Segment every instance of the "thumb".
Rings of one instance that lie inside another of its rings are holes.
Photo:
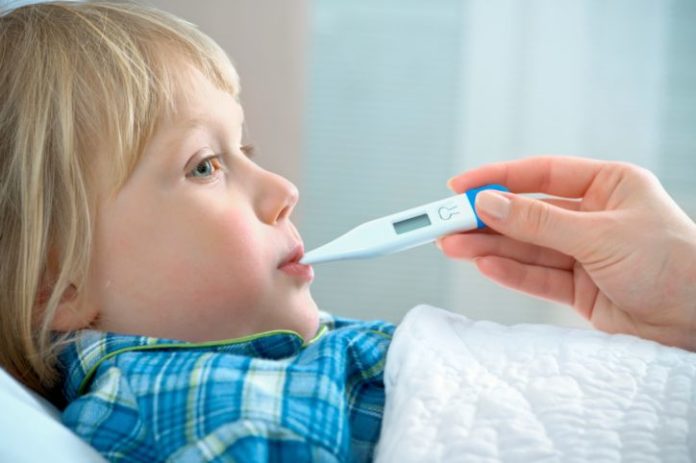
[[[485,224],[502,234],[521,241],[556,250],[568,255],[575,256],[576,252],[588,238],[590,221],[584,220],[583,213],[558,207],[540,200],[520,196],[508,193],[485,190],[478,193],[475,203],[476,211]]]

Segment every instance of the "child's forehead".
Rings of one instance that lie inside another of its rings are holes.
[[[166,156],[169,160],[176,152],[186,156],[189,151],[200,149],[202,144],[212,143],[216,146],[225,146],[240,143],[243,131],[244,115],[242,108],[236,96],[221,88],[201,73],[194,70],[186,79],[182,79],[180,84],[174,93],[170,109],[165,113],[147,142],[144,153],[146,158]]]
[[[169,103],[162,108],[163,112],[160,116],[161,125],[172,126],[177,129],[185,129],[191,127],[200,126],[220,118],[227,119],[229,124],[237,121],[242,124],[244,116],[237,94],[219,86],[194,66],[184,63],[173,84],[173,89]]]

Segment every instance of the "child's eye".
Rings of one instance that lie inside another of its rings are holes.
[[[212,156],[202,160],[196,165],[189,174],[190,177],[195,177],[202,178],[209,177],[217,172],[223,168],[222,164],[218,156]]]

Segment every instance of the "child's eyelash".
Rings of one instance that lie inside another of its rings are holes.
[[[240,147],[240,151],[244,154],[249,158],[251,158],[255,155],[256,151],[256,149],[254,145],[250,144],[245,144]]]

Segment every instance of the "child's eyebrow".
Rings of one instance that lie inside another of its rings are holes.
[[[203,129],[211,133],[214,133],[224,129],[225,126],[214,120],[204,115],[200,115],[187,118],[181,122],[175,123],[168,126],[163,147],[166,152],[170,152],[177,149],[177,145],[184,141],[189,134],[198,130]],[[245,127],[243,117],[239,128]]]
[[[203,116],[194,116],[175,126],[175,128],[180,135],[184,135],[192,131],[202,128],[208,127],[212,125],[212,121],[208,120]]]
[[[175,129],[176,127],[177,132],[183,135],[191,131],[193,131],[199,128],[214,126],[217,126],[213,128],[222,128],[223,126],[219,125],[218,121],[211,119],[205,115],[198,115],[187,118],[180,124],[176,124]],[[243,127],[245,122],[244,117],[243,112],[239,126]]]

